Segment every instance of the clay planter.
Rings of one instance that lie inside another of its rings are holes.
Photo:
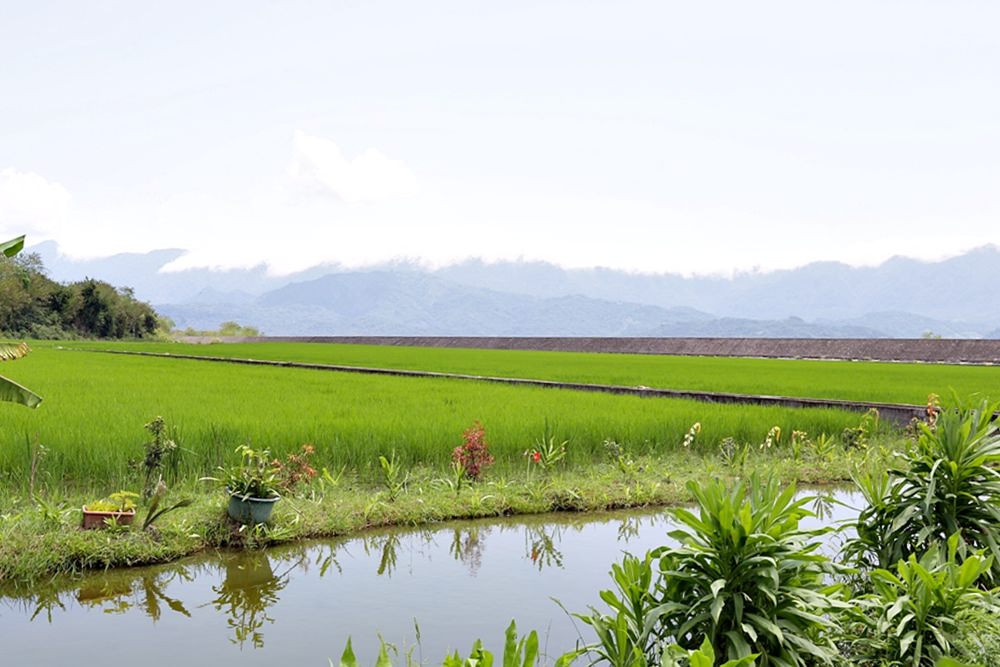
[[[107,527],[107,520],[114,519],[118,525],[131,525],[135,517],[135,510],[123,511],[94,511],[88,510],[85,506],[82,508],[83,514],[82,529],[98,529]]]
[[[227,509],[228,515],[234,520],[243,524],[257,524],[266,523],[271,516],[275,503],[279,500],[279,496],[264,499],[243,496],[231,492]]]

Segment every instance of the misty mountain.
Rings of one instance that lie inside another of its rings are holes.
[[[460,285],[429,274],[410,271],[371,271],[328,275],[318,279],[293,283],[263,295],[250,304],[196,304],[160,306],[160,311],[172,318],[180,328],[211,329],[224,319],[251,323],[270,335],[382,335],[617,336],[710,336],[799,337],[885,337],[881,332],[866,327],[811,324],[797,318],[775,321],[720,318],[689,308],[671,308],[602,300],[578,295],[541,298]]]
[[[657,335],[668,336],[918,337],[927,332],[947,337],[981,337],[1000,333],[1000,248],[986,246],[938,263],[896,257],[876,267],[854,267],[834,262],[818,262],[793,270],[741,273],[728,277],[638,273],[601,268],[568,270],[545,262],[486,262],[474,259],[432,271],[405,264],[391,264],[356,272],[334,265],[320,265],[288,276],[271,276],[263,265],[247,269],[162,271],[163,267],[182,256],[182,250],[168,249],[82,261],[61,258],[55,243],[47,242],[29,249],[41,255],[52,278],[63,281],[93,276],[134,288],[138,297],[151,302],[183,327],[214,328],[223,320],[236,320],[274,334]]]

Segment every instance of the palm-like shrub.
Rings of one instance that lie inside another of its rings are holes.
[[[991,419],[998,406],[985,400],[972,407],[951,407],[939,413],[935,427],[920,424],[918,438],[895,466],[881,477],[860,480],[859,484],[869,506],[860,513],[856,524],[856,537],[848,542],[845,554],[858,565],[887,569],[913,555],[919,556],[936,544],[957,533],[971,548],[988,550],[993,556],[993,577],[1000,575],[1000,436]]]

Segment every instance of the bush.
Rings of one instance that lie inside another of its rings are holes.
[[[762,482],[755,478],[728,491],[721,481],[687,486],[698,502],[697,514],[681,508],[671,512],[683,527],[670,534],[681,546],[657,548],[642,560],[629,556],[612,571],[618,592],[603,591],[600,596],[614,612],[609,615],[596,611],[579,617],[594,628],[600,641],[585,648],[599,661],[623,667],[662,662],[661,647],[671,644],[695,652],[706,639],[720,661],[744,661],[757,654],[760,665],[796,666],[834,663],[838,653],[830,637],[832,613],[844,607],[824,578],[835,570],[827,558],[818,552],[820,536],[830,530],[803,531],[799,527],[800,520],[813,514],[804,508],[812,498],[794,499],[794,486],[782,491],[775,482]]]
[[[1000,575],[1000,459],[1000,436],[991,419],[998,406],[985,400],[973,407],[953,407],[940,411],[934,425],[918,424],[919,436],[896,465],[883,475],[859,480],[859,486],[869,506],[860,513],[855,525],[857,535],[845,545],[845,557],[862,568],[877,567],[887,569],[913,555],[919,556],[936,544],[957,533],[972,549],[988,549],[993,556],[993,576]]]
[[[1000,610],[989,595],[978,586],[990,570],[993,558],[976,552],[962,558],[959,536],[955,534],[945,543],[937,543],[919,559],[914,555],[898,563],[892,570],[876,569],[871,574],[873,592],[858,598],[845,614],[847,631],[841,643],[846,655],[852,662],[863,665],[906,664],[931,667],[942,657],[957,655],[954,638],[961,638],[966,651],[977,655],[984,652],[971,641],[979,632],[968,625],[968,614],[985,614],[994,618],[993,629],[997,628],[996,615]]]

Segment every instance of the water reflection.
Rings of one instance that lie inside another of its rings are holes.
[[[0,635],[5,636],[5,657],[13,664],[62,665],[84,650],[94,661],[120,659],[148,662],[150,653],[163,651],[165,663],[220,664],[237,656],[241,664],[327,664],[327,658],[338,655],[349,635],[362,662],[376,654],[378,634],[399,645],[413,644],[413,619],[420,621],[423,655],[438,656],[458,647],[451,642],[482,637],[491,651],[513,617],[521,628],[535,628],[547,634],[550,647],[571,646],[577,637],[574,627],[550,598],[556,598],[573,611],[598,603],[597,591],[607,585],[607,571],[625,550],[638,554],[666,542],[669,522],[662,512],[598,515],[563,515],[452,523],[419,530],[378,530],[355,538],[296,545],[257,552],[210,554],[163,566],[96,573],[82,579],[55,581],[27,592],[0,591]],[[854,512],[826,498],[812,508],[821,515],[812,526],[828,525]],[[111,626],[128,626],[131,631],[109,643]]]
[[[275,575],[269,558],[264,552],[251,552],[247,554],[227,554],[222,557],[225,577],[221,584],[211,587],[217,596],[211,603],[217,611],[225,614],[227,625],[234,634],[229,640],[241,648],[249,641],[253,648],[260,648],[264,645],[262,629],[265,623],[274,623],[274,619],[268,615],[268,609],[279,601],[279,593],[288,585],[290,568],[281,576]]]

